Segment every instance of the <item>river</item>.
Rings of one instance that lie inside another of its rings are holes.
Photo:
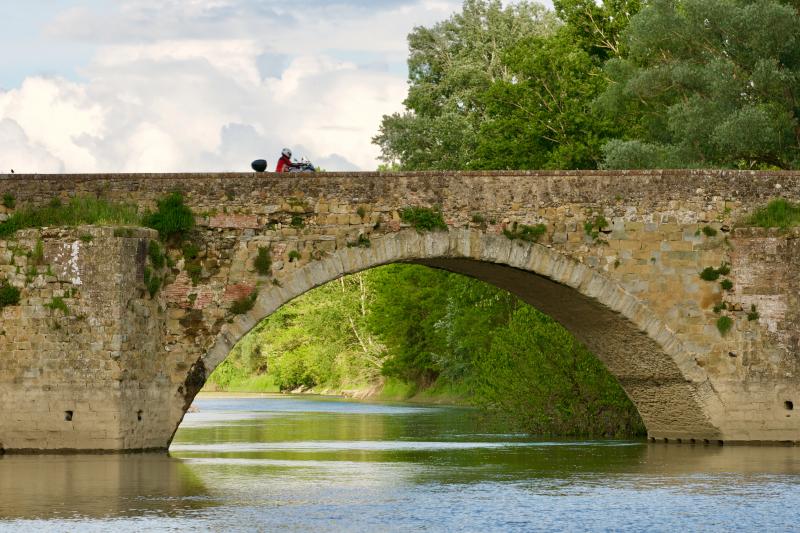
[[[629,531],[656,530],[736,530],[795,531],[800,521],[800,449],[787,447],[750,447],[650,444],[643,441],[557,441],[488,431],[489,423],[467,409],[356,402],[317,397],[204,397],[194,401],[198,411],[187,414],[168,454],[25,456],[0,456],[0,531],[152,531],[171,530],[254,531],[467,531],[606,530]]]

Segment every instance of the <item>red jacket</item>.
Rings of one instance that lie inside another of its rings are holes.
[[[275,172],[284,172],[288,171],[288,168],[294,166],[290,158],[282,155],[277,164]]]

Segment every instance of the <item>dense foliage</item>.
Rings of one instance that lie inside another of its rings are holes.
[[[537,3],[521,2],[503,8],[499,0],[465,0],[462,11],[430,28],[416,27],[409,36],[409,92],[405,102],[406,112],[385,116],[374,142],[379,145],[387,162],[399,162],[403,168],[411,170],[468,168],[473,166],[476,148],[479,144],[481,123],[486,119],[485,93],[497,80],[511,82],[514,74],[504,60],[504,55],[521,40],[532,36],[552,34],[556,24],[556,18]]]
[[[799,168],[800,157],[800,4],[791,0],[654,0],[643,5],[639,0],[554,0],[554,14],[525,1],[504,7],[498,0],[467,0],[460,12],[430,28],[416,28],[409,36],[409,88],[405,112],[384,117],[375,141],[390,168],[417,169],[645,168],[664,167]]]
[[[774,0],[652,0],[631,22],[627,32],[628,53],[607,62],[606,70],[613,82],[600,101],[601,106],[616,120],[626,125],[625,138],[608,144],[604,150],[608,167],[700,167],[795,168],[800,161],[800,16],[795,5]]]
[[[268,375],[269,379],[259,381],[268,389],[292,390],[299,387],[344,388],[358,388],[372,383],[379,377],[385,354],[384,347],[366,328],[367,304],[367,290],[363,275],[359,274],[330,283],[312,291],[281,308],[268,319],[259,324],[251,333],[235,346],[231,354],[211,376],[211,382],[225,389],[236,389],[255,376]]]
[[[228,390],[241,389],[244,382],[257,380],[261,390],[308,388],[337,390],[364,388],[381,380],[388,380],[394,390],[403,389],[409,394],[431,388],[459,394],[463,400],[486,408],[517,429],[543,434],[609,436],[638,434],[643,430],[638,414],[618,384],[597,359],[571,337],[561,326],[504,291],[462,276],[413,265],[390,265],[332,282],[289,303],[265,321],[235,347],[233,353],[210,378],[213,383]]]

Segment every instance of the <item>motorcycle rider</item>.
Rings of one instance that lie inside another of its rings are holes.
[[[292,151],[288,148],[283,148],[281,152],[281,156],[277,163],[275,172],[288,172],[292,168],[299,166],[291,161]]]

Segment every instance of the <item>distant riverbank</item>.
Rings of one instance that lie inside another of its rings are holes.
[[[289,396],[324,396],[348,398],[359,400],[382,401],[398,401],[431,405],[443,405],[464,406],[470,404],[466,392],[457,390],[451,386],[435,386],[422,388],[414,384],[392,378],[384,379],[377,383],[356,388],[339,389],[323,388],[300,388],[290,391],[281,391],[268,376],[256,376],[223,390],[210,381],[197,396],[203,398],[223,397],[228,398],[282,397]]]

